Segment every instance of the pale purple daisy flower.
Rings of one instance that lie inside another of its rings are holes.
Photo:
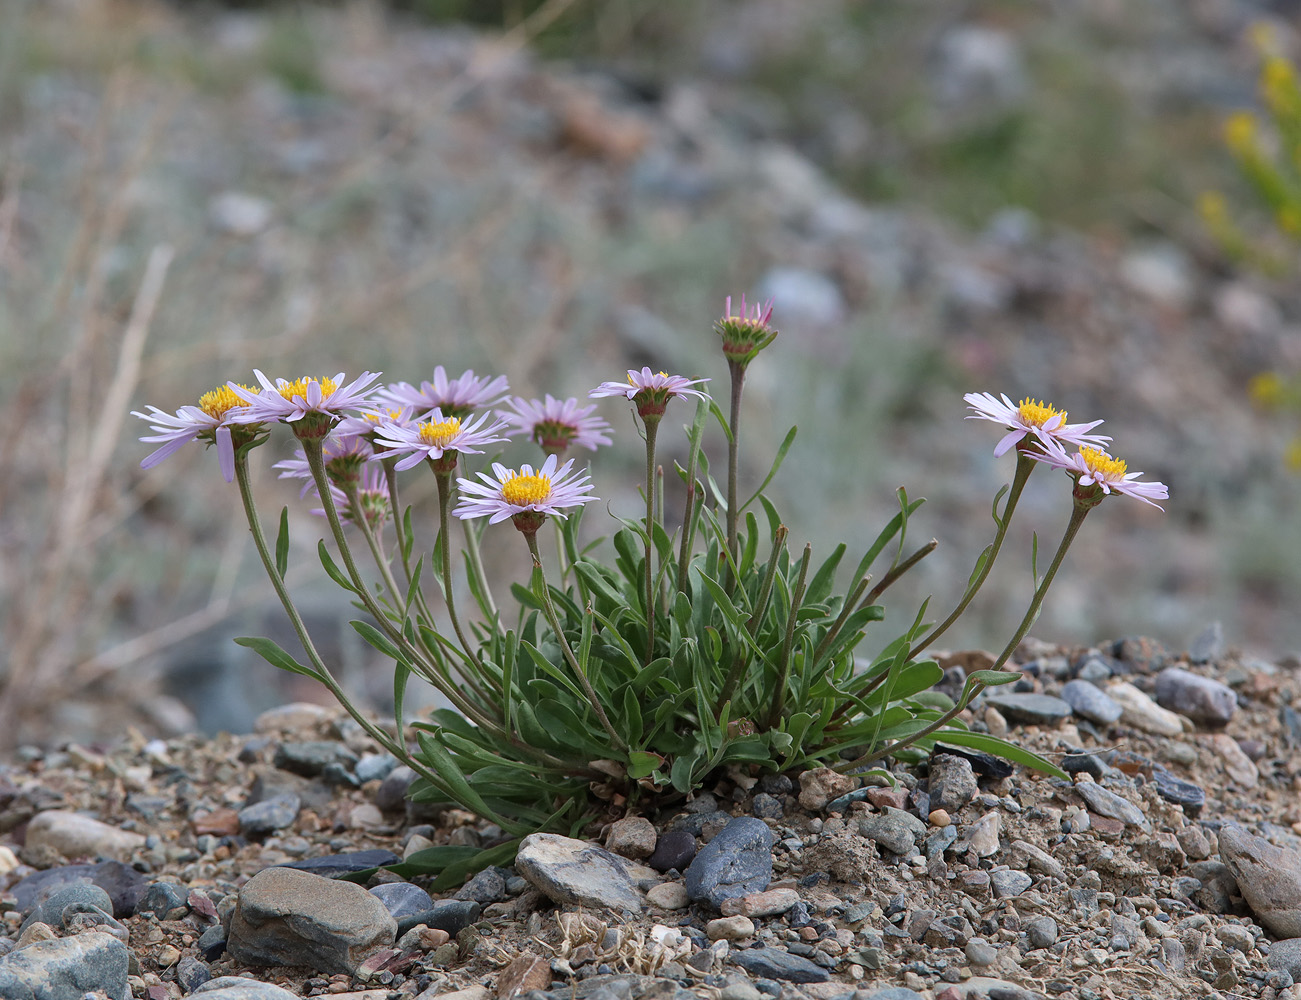
[[[475,410],[499,404],[509,393],[509,383],[505,376],[477,376],[469,369],[456,379],[449,379],[442,365],[435,367],[433,382],[423,381],[418,389],[406,382],[390,384],[379,392],[380,397],[399,406],[411,406],[418,413],[438,408],[443,414],[463,419]]]
[[[609,381],[602,383],[588,393],[591,398],[623,396],[636,404],[639,417],[658,420],[664,413],[669,400],[678,396],[692,396],[702,399],[709,399],[707,393],[688,387],[711,381],[707,378],[693,380],[680,375],[669,375],[664,372],[653,373],[649,367],[645,367],[640,371],[628,370],[626,383]]]
[[[497,411],[513,427],[505,432],[510,435],[525,434],[550,454],[562,455],[571,444],[594,450],[612,444],[610,423],[600,417],[591,415],[598,404],[580,407],[576,398],[570,397],[562,402],[547,394],[544,400],[527,400],[521,397],[514,397],[506,402],[514,412]]]
[[[358,435],[372,440],[379,429],[386,426],[406,427],[415,421],[415,411],[410,405],[393,409],[373,406],[361,410],[357,413],[344,416],[332,430],[332,436]]]
[[[323,442],[322,448],[325,470],[332,485],[350,482],[361,482],[364,467],[374,454],[373,448],[363,436],[352,434],[340,434],[336,428]],[[278,478],[299,478],[305,480],[299,497],[318,491],[305,453],[300,449],[294,458],[274,463],[273,468],[282,470]]]
[[[456,416],[446,416],[436,407],[424,420],[404,426],[392,422],[381,425],[375,432],[376,449],[383,453],[405,455],[395,465],[396,470],[403,471],[411,468],[426,459],[437,461],[447,452],[453,457],[460,452],[482,454],[482,445],[505,441],[502,431],[508,423],[497,415],[486,413],[464,422]]]
[[[324,437],[337,416],[346,410],[359,408],[369,403],[370,386],[379,378],[379,373],[364,372],[355,381],[340,387],[345,375],[341,372],[330,378],[303,377],[291,382],[281,378],[271,381],[258,369],[254,373],[263,387],[259,394],[234,383],[227,383],[232,390],[250,405],[236,420],[244,422],[263,421],[277,421],[295,424],[310,414],[328,419],[312,421],[313,427],[295,428],[313,437]]]
[[[585,470],[572,473],[573,459],[567,460],[561,466],[557,455],[549,455],[538,471],[526,463],[514,471],[494,462],[492,468],[495,479],[482,472],[476,474],[482,482],[461,478],[457,480],[462,497],[452,514],[464,520],[489,515],[489,523],[493,524],[522,515],[536,515],[526,521],[535,532],[542,519],[539,515],[553,514],[562,518],[567,517],[563,508],[581,505],[599,499],[587,492],[591,487],[589,473]]]
[[[1061,442],[1079,447],[1099,447],[1112,441],[1109,436],[1087,433],[1104,421],[1070,424],[1066,423],[1067,412],[1057,410],[1054,406],[1026,398],[1019,405],[1013,404],[1006,394],[1001,394],[1001,402],[992,393],[966,393],[963,398],[975,412],[966,419],[982,419],[1005,425],[1010,430],[996,445],[994,455],[999,458],[1029,435],[1046,445]]]
[[[197,406],[187,405],[170,414],[153,406],[147,406],[148,414],[132,410],[132,415],[151,422],[151,429],[159,433],[139,438],[142,442],[163,444],[140,463],[142,468],[151,469],[191,441],[201,439],[217,446],[220,469],[226,482],[233,481],[235,463],[232,424],[239,424],[241,443],[245,443],[257,433],[256,428],[242,426],[245,422],[237,419],[246,411],[245,400],[224,384],[202,395]]]
[[[1114,492],[1129,496],[1163,510],[1155,501],[1169,498],[1168,486],[1159,482],[1138,482],[1141,472],[1128,473],[1126,462],[1098,449],[1083,445],[1075,454],[1069,455],[1055,442],[1049,442],[1045,452],[1031,455],[1034,459],[1052,467],[1065,470],[1076,479],[1077,489],[1095,487],[1105,496]],[[1088,500],[1088,495],[1080,498]]]

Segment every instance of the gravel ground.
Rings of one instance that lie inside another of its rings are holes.
[[[434,903],[392,872],[370,878],[385,903],[317,875],[266,876],[324,856],[345,869],[353,851],[390,851],[390,859],[432,844],[492,845],[502,834],[461,811],[404,805],[404,776],[344,717],[320,707],[293,705],[264,714],[254,735],[148,741],[134,733],[118,747],[28,748],[0,767],[0,986],[18,958],[50,943],[118,937],[128,945],[131,996],[163,1000],[239,975],[304,996],[330,993],[384,1000],[466,991],[465,1000],[543,990],[551,996],[755,998],[974,998],[1296,997],[1301,959],[1301,815],[1295,794],[1301,770],[1301,664],[1254,661],[1223,650],[1213,629],[1181,657],[1142,637],[1084,650],[1028,641],[1019,654],[1023,680],[976,705],[972,722],[1064,763],[1073,782],[1039,776],[989,760],[936,753],[926,767],[894,767],[895,787],[869,786],[825,770],[785,775],[726,774],[684,807],[657,812],[650,806],[587,831],[593,839],[525,850],[514,868],[492,868]],[[31,917],[53,883],[96,861],[113,904],[60,897]],[[711,848],[736,862],[721,892],[700,883]],[[953,683],[987,656],[971,652],[944,657]],[[38,994],[77,999],[97,984],[85,980],[76,991]],[[739,876],[747,854],[760,865],[751,882]],[[355,893],[333,914],[332,890]],[[631,893],[604,907],[616,882]]]

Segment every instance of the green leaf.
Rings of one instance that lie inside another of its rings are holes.
[[[414,534],[412,528],[412,508],[409,504],[402,515],[402,557],[404,562],[409,561],[414,544]]]
[[[322,679],[315,669],[298,662],[271,639],[263,637],[236,637],[235,643],[253,650],[274,666],[280,669],[310,677],[318,681]]]
[[[416,597],[420,592],[421,575],[423,567],[424,558],[423,556],[416,562],[406,594],[404,605],[404,616],[409,616],[411,607]]]
[[[630,686],[624,689],[623,705],[622,734],[630,746],[636,746],[641,740],[643,729],[643,721],[639,699]],[[664,658],[667,665],[668,660]]]
[[[351,620],[349,623],[367,643],[387,656],[399,663],[410,664],[406,657],[390,639],[374,626],[367,622],[359,620]]]
[[[651,776],[664,764],[665,759],[658,754],[647,751],[631,751],[629,755],[629,762],[627,771],[629,779],[636,780]]]
[[[324,540],[320,539],[318,543],[318,556],[326,572],[335,583],[343,589],[355,594],[360,593],[357,589],[338,566],[330,555]]]
[[[777,473],[795,439],[797,432],[797,427],[792,425],[776,452],[774,460],[767,475],[756,491],[740,506],[740,511],[744,511],[765,490]]]
[[[839,543],[833,552],[817,571],[807,587],[805,599],[805,605],[820,604],[829,596],[834,583],[834,579],[837,568],[847,549],[845,543]]]
[[[404,741],[405,726],[404,721],[404,702],[407,684],[411,673],[411,667],[403,660],[396,660],[394,668],[393,688],[394,692],[394,715],[397,737],[400,742]]]
[[[955,729],[942,729],[933,734],[924,741],[932,745],[936,742],[950,743],[988,753],[1050,775],[1069,780],[1069,775],[1056,765],[1034,753],[1016,745],[987,734]]]
[[[281,513],[275,551],[275,564],[277,574],[282,581],[287,571],[289,548],[288,506],[284,506]]]
[[[492,810],[470,784],[452,756],[442,745],[436,737],[418,730],[417,735],[421,755],[439,777],[455,800],[465,808],[491,820],[508,832],[518,832],[518,826]]]

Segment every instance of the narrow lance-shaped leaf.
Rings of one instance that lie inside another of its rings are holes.
[[[274,666],[280,669],[310,677],[318,681],[322,679],[318,672],[311,667],[298,662],[274,641],[264,637],[236,637],[235,643],[253,650]]]
[[[287,572],[290,539],[289,537],[288,506],[282,507],[276,543],[275,556],[275,563],[277,575],[283,580]]]

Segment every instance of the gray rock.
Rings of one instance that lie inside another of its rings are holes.
[[[57,929],[63,929],[65,920],[65,911],[83,907],[97,909],[106,914],[111,914],[113,909],[112,903],[108,894],[102,887],[88,883],[77,883],[57,889],[40,903],[36,907],[24,922],[21,929],[26,929],[31,923],[40,922]]]
[[[996,869],[989,873],[991,885],[995,899],[1001,899],[1018,896],[1030,888],[1033,883],[1032,877],[1027,872],[1011,869]]]
[[[1105,725],[1118,721],[1122,713],[1122,708],[1095,685],[1086,680],[1074,679],[1063,685],[1061,696],[1071,707],[1075,713],[1086,719]]]
[[[1276,941],[1271,944],[1267,960],[1268,967],[1272,970],[1285,970],[1292,975],[1294,980],[1301,979],[1301,937],[1296,937]]]
[[[242,887],[230,924],[227,949],[237,961],[251,965],[282,965],[309,966],[330,973],[352,973],[369,954],[393,944],[398,926],[380,899],[353,883],[337,881],[289,868],[273,867],[260,871]]]
[[[781,320],[785,328],[808,330],[829,329],[843,322],[846,312],[844,298],[837,284],[825,275],[805,268],[787,267],[776,267],[767,272],[760,281],[757,301],[772,299],[782,304]]]
[[[653,869],[659,872],[666,872],[672,869],[684,871],[694,858],[696,851],[695,837],[690,831],[680,829],[667,831],[659,837],[654,853],[645,862]]]
[[[371,849],[316,857],[287,863],[280,866],[308,872],[328,878],[367,870],[397,863],[402,859],[396,854],[386,849]]]
[[[1059,930],[1056,920],[1050,916],[1040,916],[1029,920],[1025,926],[1027,939],[1032,948],[1048,948],[1053,946],[1058,938]]]
[[[905,987],[890,987],[864,994],[860,991],[854,994],[855,997],[862,996],[862,1000],[924,1000],[923,995]]]
[[[293,823],[301,807],[301,799],[296,795],[287,793],[275,796],[240,810],[238,814],[241,833],[247,837],[254,838],[266,836]]]
[[[1237,707],[1236,695],[1229,687],[1219,682],[1176,667],[1171,667],[1162,671],[1156,679],[1155,692],[1156,700],[1161,706],[1184,715],[1198,723],[1213,726],[1222,726],[1230,720]]]
[[[997,29],[973,25],[956,25],[945,32],[938,42],[933,80],[937,97],[941,103],[952,108],[979,108],[1002,107],[1020,102],[1027,95],[1028,81],[1016,37]]]
[[[60,810],[47,810],[37,814],[28,824],[25,845],[30,850],[45,846],[70,859],[103,857],[125,862],[130,860],[133,853],[145,844],[145,836],[121,829],[75,812]]]
[[[0,996],[8,1000],[81,1000],[85,993],[97,991],[106,995],[110,1000],[125,1000],[130,996],[127,979],[130,956],[125,944],[112,935],[97,931],[89,931],[68,937],[41,941],[19,948],[0,959]]]
[[[161,920],[166,918],[171,911],[187,907],[188,890],[183,886],[174,883],[161,881],[151,884],[142,896],[136,907],[136,915],[152,914]]]
[[[236,976],[224,976],[209,980],[194,990],[194,994],[208,1000],[297,1000],[296,996],[283,988],[274,985]]]
[[[981,938],[971,938],[965,947],[964,952],[969,961],[975,966],[983,968],[992,965],[998,958],[998,948]]]
[[[184,955],[177,964],[177,980],[186,992],[194,992],[213,978],[209,967],[203,962],[188,955]]]
[[[1206,860],[1189,865],[1187,877],[1192,899],[1205,909],[1214,913],[1230,913],[1234,908],[1233,897],[1242,895],[1237,882],[1231,869],[1220,861]],[[1176,882],[1184,882],[1182,878]]]
[[[418,886],[408,882],[395,882],[378,885],[371,888],[369,892],[381,901],[398,924],[400,934],[405,918],[423,915],[433,909],[434,903],[428,892]]]
[[[468,900],[484,905],[500,901],[506,897],[506,879],[502,868],[489,867],[475,874],[455,893],[455,899]]]
[[[897,855],[910,856],[916,853],[916,844],[927,832],[927,825],[918,818],[900,810],[888,807],[883,814],[874,814],[861,817],[858,823],[859,832]]]
[[[375,804],[383,812],[401,812],[405,807],[408,788],[417,776],[412,769],[404,765],[399,765],[391,770],[384,778],[375,794]]]
[[[1176,938],[1163,938],[1160,945],[1160,952],[1161,960],[1169,970],[1175,973],[1183,972],[1186,962],[1186,954],[1183,944]]]
[[[358,756],[344,745],[333,741],[282,742],[277,748],[273,760],[274,767],[306,777],[321,775],[330,764],[338,764],[349,770],[357,763]]]
[[[717,909],[724,900],[766,890],[772,878],[772,848],[775,838],[766,823],[754,817],[739,817],[734,819],[699,852],[685,873],[684,884],[692,901],[706,900]]]
[[[1120,820],[1128,825],[1137,826],[1144,829],[1149,829],[1150,825],[1145,815],[1137,806],[1115,793],[1093,782],[1080,782],[1075,785],[1075,790],[1083,798],[1090,809],[1100,815]]]
[[[950,754],[937,753],[931,758],[928,785],[931,809],[943,809],[953,815],[975,796],[978,790],[978,784],[970,761]]]
[[[1262,924],[1280,938],[1301,937],[1301,854],[1289,849],[1277,847],[1235,825],[1226,825],[1218,832],[1220,857],[1233,875],[1243,898]]]
[[[362,754],[352,770],[359,782],[364,783],[374,780],[384,780],[398,765],[398,761],[392,756],[386,753],[374,754]]]
[[[994,692],[986,695],[985,702],[994,707],[1009,720],[1030,724],[1054,725],[1070,717],[1073,711],[1072,706],[1062,699],[1042,694],[1010,692],[1006,693]]]
[[[1225,640],[1223,627],[1220,621],[1214,621],[1203,629],[1192,641],[1189,650],[1189,661],[1195,664],[1202,664],[1216,661],[1225,655]]]
[[[796,983],[818,983],[827,981],[831,978],[828,971],[809,960],[778,948],[761,947],[734,951],[729,954],[730,961],[754,976]]]
[[[478,921],[481,915],[481,907],[475,901],[457,900],[441,900],[435,902],[433,908],[421,921],[431,928],[444,930],[453,937],[466,927]]]
[[[657,873],[588,842],[546,833],[528,835],[520,844],[515,866],[521,875],[556,903],[594,906],[639,912],[643,902],[637,881],[658,881]]]
[[[104,889],[112,900],[114,917],[122,918],[131,915],[148,884],[144,876],[120,861],[106,861],[96,864],[66,865],[37,872],[19,881],[9,888],[8,893],[15,897],[20,912],[29,913],[38,903],[60,887],[76,883],[92,883]]]

